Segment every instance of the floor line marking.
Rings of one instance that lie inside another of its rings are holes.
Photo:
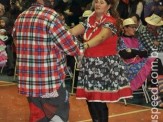
[[[3,86],[1,87],[7,86],[16,85],[16,83],[6,83],[8,84],[4,84],[0,85],[0,87]]]
[[[154,107],[150,106],[147,106],[135,104],[131,103],[127,103],[126,108],[128,104],[129,105],[137,106],[145,108],[150,108],[150,109]],[[163,110],[163,109],[158,108],[159,110]],[[118,103],[122,103],[124,102],[120,102]]]
[[[131,114],[133,114],[146,111],[151,110],[149,109],[141,109],[143,110],[138,110],[124,113],[112,115],[108,117],[111,118],[113,118],[114,117],[126,115]]]
[[[109,118],[111,118],[125,115],[137,113],[147,111],[151,109],[142,109],[144,110],[140,110],[129,112],[124,113],[120,114],[117,114],[109,116]],[[93,119],[89,119],[87,120],[75,121],[78,122],[91,122],[92,120]]]
[[[13,82],[5,81],[0,81],[0,82],[5,83],[11,83]]]

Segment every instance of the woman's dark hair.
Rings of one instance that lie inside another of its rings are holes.
[[[144,5],[143,6],[145,5],[145,1],[143,0],[129,0],[129,6],[131,10],[129,13],[129,16],[131,16],[131,14],[136,13],[138,3],[140,2]]]
[[[118,33],[116,34],[120,35],[120,31],[122,26],[122,21],[119,15],[119,14],[116,9],[116,5],[115,0],[105,0],[107,4],[111,4],[111,6],[109,11],[112,17],[113,17],[117,20],[116,24],[117,30]]]

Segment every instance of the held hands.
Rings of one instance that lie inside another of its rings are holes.
[[[84,48],[85,50],[89,48],[89,45],[86,41],[84,44]]]

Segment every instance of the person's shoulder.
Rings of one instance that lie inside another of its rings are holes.
[[[111,16],[107,16],[105,22],[114,23],[116,23],[116,19],[115,18]]]
[[[141,25],[140,29],[140,33],[146,33],[147,31],[147,26]]]
[[[53,9],[52,8],[44,7],[43,7],[41,11],[43,13],[40,15],[45,17],[45,19],[47,19],[51,20],[59,17],[58,13]]]
[[[56,14],[56,11],[54,9],[46,7],[43,7],[43,10],[41,10],[48,14]]]

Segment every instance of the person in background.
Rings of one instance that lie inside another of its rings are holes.
[[[127,72],[127,76],[130,81],[131,87],[132,90],[135,91],[139,89],[145,81],[150,74],[150,73],[152,69],[152,62],[156,59],[154,58],[148,58],[148,53],[146,49],[145,49],[137,38],[135,38],[136,26],[137,28],[136,24],[132,18],[128,18],[123,21],[123,30],[124,30],[123,34],[120,38],[119,48],[118,46],[120,56],[121,56],[125,63],[125,68]]]
[[[147,24],[147,26],[141,31],[140,36],[141,42],[146,49],[147,49],[149,53],[149,57],[155,57],[157,58],[154,63],[153,65],[154,65],[152,72],[157,72],[157,73],[158,76],[153,75],[155,76],[151,77],[151,86],[154,87],[158,87],[158,89],[157,94],[159,91],[159,94],[158,95],[163,92],[162,83],[163,85],[163,65],[162,67],[163,61],[163,22],[162,17],[159,16],[155,14],[153,14],[150,16],[145,18],[145,20]],[[161,96],[159,96],[157,100],[158,105],[159,107],[163,107],[163,101],[161,100]],[[163,96],[162,97],[163,99]]]
[[[25,10],[31,6],[31,4],[32,0],[10,0],[10,8],[8,13],[10,13],[10,16],[9,17],[11,22],[14,23],[19,14],[23,12]]]
[[[9,19],[6,17],[1,17],[0,20],[0,29],[4,29],[6,31],[4,32],[0,32],[0,35],[7,36],[7,39],[5,40],[6,50],[8,58],[7,65],[7,75],[9,76],[13,76],[14,74],[15,60],[13,50],[12,51],[13,42],[12,35],[11,37],[12,26]]]
[[[149,54],[151,54],[155,49],[158,52],[163,52],[163,39],[162,41],[163,37],[163,29],[162,24],[163,26],[163,21],[161,17],[155,14],[153,14],[149,17],[146,17],[145,20],[147,22],[147,26],[141,31],[140,36],[141,42],[146,49],[148,50]]]
[[[153,0],[153,1],[145,5],[144,10],[144,18],[151,16],[153,14],[159,15],[159,14],[163,13],[163,4],[162,0]]]
[[[69,0],[67,1],[71,1],[68,8],[65,12],[66,16],[67,15],[65,19],[66,21],[66,23],[67,25],[72,27],[73,26],[79,24],[79,18],[82,14],[83,13],[82,10],[81,6],[78,2],[77,0]]]
[[[144,1],[142,0],[129,0],[129,16],[132,14],[138,14],[139,16],[140,18],[142,14],[144,9],[143,10],[144,6]]]
[[[145,25],[146,24],[144,18],[144,11],[145,1],[143,0],[129,0],[129,13],[128,17],[129,17],[133,14],[137,14],[139,17],[142,24]]]
[[[107,102],[116,102],[121,99],[128,98],[132,98],[132,93],[129,82],[126,76],[123,62],[117,52],[116,48],[117,46],[118,32],[120,25],[120,20],[117,12],[115,9],[115,0],[94,0],[94,11],[87,19],[83,24],[79,24],[70,30],[71,33],[76,36],[83,34],[85,52],[83,57],[81,63],[78,80],[76,96],[77,99],[86,99],[88,106],[89,111],[92,118],[93,122],[108,122],[108,111]]]
[[[0,17],[2,17],[3,16],[5,12],[5,8],[3,4],[0,3]]]
[[[5,42],[8,37],[9,36],[3,35],[1,35],[1,33],[5,33],[7,31],[3,29],[0,29],[0,68],[4,68],[4,66],[5,66],[7,62],[7,58],[6,47]]]
[[[7,11],[10,7],[10,3],[9,5],[10,1],[11,0],[0,0],[0,3],[4,5]]]
[[[78,43],[75,37],[73,37],[70,33],[66,31],[62,21],[56,11],[52,9],[53,7],[50,0],[32,0],[33,2],[30,8],[21,13],[17,18],[14,25],[12,34],[16,48],[16,52],[18,65],[18,92],[21,94],[26,96],[28,100],[30,109],[30,122],[39,122],[37,121],[44,122],[67,122],[69,115],[69,95],[63,84],[64,84],[65,79],[67,71],[66,60],[65,61],[66,55],[83,55],[83,44]],[[78,47],[77,42],[79,45]]]
[[[56,10],[62,13],[63,13],[64,17],[65,15],[64,10],[65,12],[68,8],[70,3],[70,0],[54,0],[54,10]]]
[[[3,35],[8,35],[6,36],[11,37],[12,26],[10,24],[10,20],[6,17],[0,17],[0,29],[4,29],[6,31],[1,33],[0,34]],[[7,42],[10,43],[12,42]]]
[[[121,19],[125,19],[128,18],[129,14],[128,10],[129,8],[129,0],[119,0],[119,2],[116,9],[117,9],[117,10],[119,14]]]
[[[145,4],[147,4],[153,1],[154,0],[145,0]]]
[[[135,37],[138,38],[139,38],[140,33],[145,27],[142,23],[140,19],[139,15],[135,14],[133,14],[129,17],[133,19],[133,20],[136,24],[136,28]]]

